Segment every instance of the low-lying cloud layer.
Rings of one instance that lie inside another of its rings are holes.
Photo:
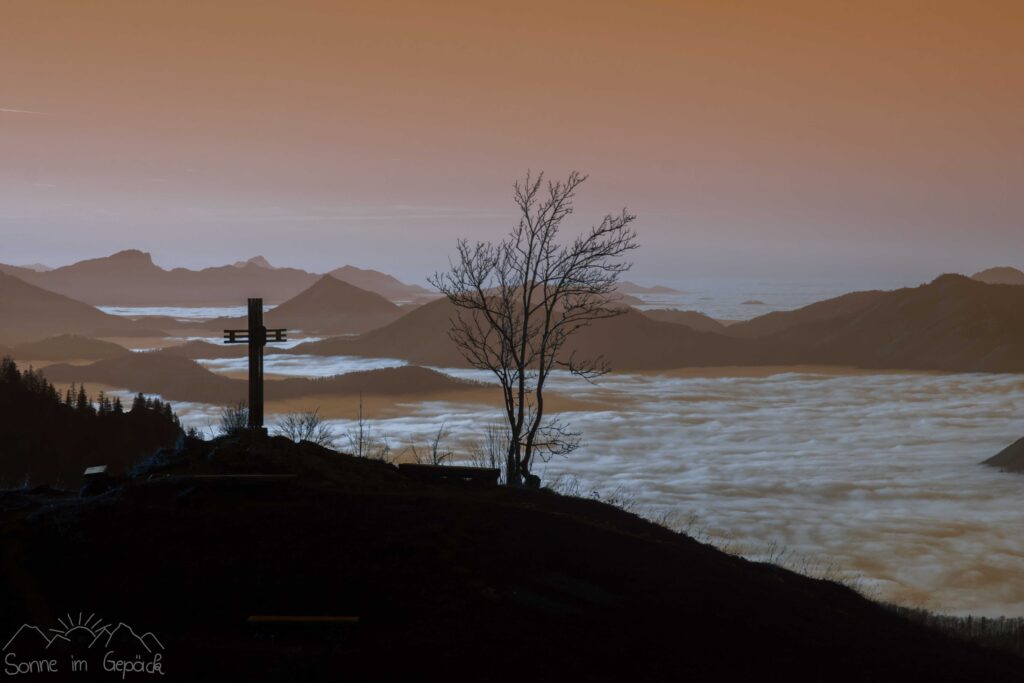
[[[1024,615],[1024,586],[1018,581],[1024,556],[1023,476],[1000,472],[977,464],[1024,433],[1024,379],[1015,376],[898,374],[843,376],[791,373],[762,377],[685,377],[610,376],[597,387],[560,377],[554,387],[594,403],[596,410],[563,415],[585,435],[585,445],[568,459],[556,459],[543,466],[547,481],[561,474],[579,477],[582,492],[628,492],[647,510],[679,521],[694,515],[714,538],[749,556],[764,559],[784,548],[790,556],[837,567],[840,576],[853,580],[880,599],[958,613]],[[389,436],[394,447],[426,442],[443,423],[456,450],[481,437],[486,425],[500,418],[493,408],[426,402],[408,406],[407,415],[372,422],[377,434]],[[342,371],[350,360],[322,359],[323,369],[309,367],[317,359],[303,358],[307,375]],[[352,423],[334,421],[339,435]],[[274,368],[290,375],[297,366]]]

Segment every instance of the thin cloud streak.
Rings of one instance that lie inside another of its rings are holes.
[[[0,108],[0,113],[13,113],[26,114],[41,115],[45,115],[48,113],[37,111],[31,110],[27,110],[11,108]]]

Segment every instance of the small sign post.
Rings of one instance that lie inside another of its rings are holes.
[[[263,324],[263,299],[251,297],[248,301],[248,330],[224,330],[224,344],[241,343],[248,343],[249,391],[248,414],[248,428],[255,430],[263,430],[264,420],[263,360],[264,356],[264,346],[269,342],[286,342],[286,329],[267,329]]]

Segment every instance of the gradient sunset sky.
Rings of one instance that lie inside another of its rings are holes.
[[[274,263],[324,271],[346,263],[382,269],[416,282],[446,263],[456,237],[497,238],[512,225],[511,182],[529,168],[560,176],[575,168],[591,174],[570,227],[574,233],[625,205],[638,214],[641,239],[633,280],[678,283],[706,277],[920,282],[946,271],[969,272],[993,265],[1024,266],[1024,2],[818,2],[488,1],[263,2],[129,0],[4,0],[0,14],[0,262],[59,264],[133,247],[151,251],[160,265],[212,266],[263,253]]]

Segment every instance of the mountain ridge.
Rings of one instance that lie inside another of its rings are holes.
[[[1024,285],[1024,272],[1017,268],[1008,266],[995,267],[989,268],[973,274],[970,278],[990,284]]]
[[[230,264],[194,270],[180,267],[166,269],[157,265],[149,252],[137,249],[125,249],[106,256],[92,258],[44,271],[0,263],[0,271],[19,278],[34,285],[94,305],[123,306],[234,306],[252,297],[261,297],[269,304],[277,304],[293,297],[316,282],[323,275],[295,268],[273,266],[264,256],[257,256]],[[411,301],[433,294],[419,285],[407,285],[387,273],[344,266],[327,273],[353,285],[393,300]]]
[[[265,325],[272,328],[296,329],[311,334],[349,334],[365,332],[392,322],[401,316],[403,311],[388,299],[376,293],[362,289],[329,275],[324,275],[303,291],[264,314]],[[219,331],[225,327],[245,327],[246,317],[213,319],[202,327]]]
[[[164,336],[163,332],[149,328],[143,324],[102,312],[90,305],[61,294],[36,286],[10,274],[0,272],[0,317],[3,321],[0,331],[0,344],[11,345],[32,342],[59,335],[78,335],[90,337],[117,336]]]
[[[990,285],[949,273],[921,286],[888,291],[855,292],[789,312],[775,312],[716,331],[697,331],[678,324],[651,319],[633,308],[616,318],[595,322],[572,337],[571,348],[588,357],[603,356],[614,370],[656,370],[690,367],[727,366],[829,365],[886,370],[934,370],[954,372],[1024,372],[1024,288],[1007,285]],[[426,365],[462,367],[467,364],[447,335],[447,322],[456,311],[446,299],[424,305],[390,324],[356,338],[332,338],[300,345],[284,353],[394,357]]]

